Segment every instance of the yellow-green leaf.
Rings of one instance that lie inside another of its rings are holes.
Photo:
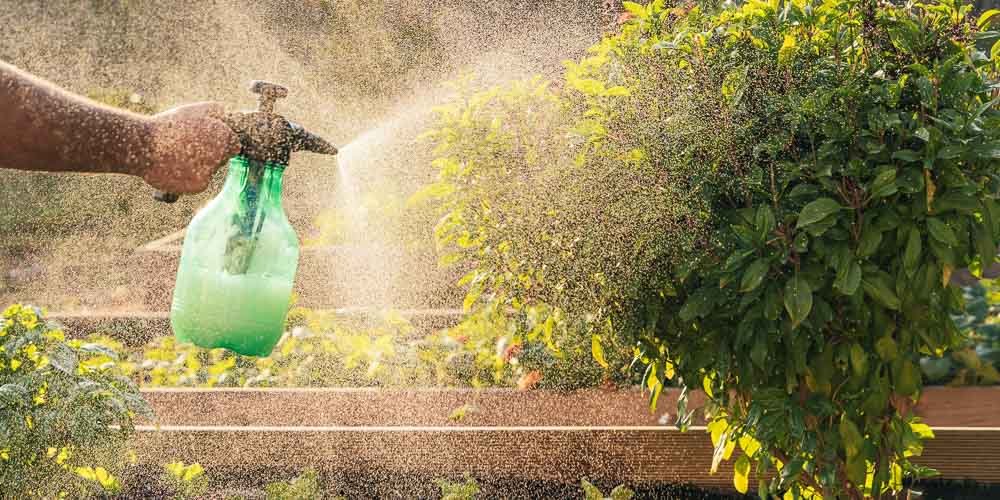
[[[887,336],[880,339],[876,342],[875,349],[879,356],[885,361],[890,362],[896,359],[897,353],[897,349],[896,342],[890,337]]]
[[[591,346],[592,354],[595,360],[605,369],[609,368],[609,365],[605,359],[604,352],[603,348],[601,344],[601,336],[594,334],[596,335],[592,335],[592,341]]]
[[[77,467],[74,471],[77,475],[84,479],[91,481],[96,481],[96,474],[93,468],[89,467]]]
[[[615,86],[605,90],[604,95],[607,96],[629,96],[630,92],[628,88],[623,86]]]
[[[640,19],[648,19],[648,14],[644,5],[634,2],[628,1],[624,1],[622,4],[623,7],[627,12]]]
[[[741,449],[745,455],[752,458],[760,448],[760,444],[757,440],[750,436],[744,435],[739,438],[738,442]]]
[[[989,9],[982,14],[977,21],[977,25],[980,30],[983,30],[988,27],[988,25],[993,23],[1000,19],[1000,10],[996,9]]]
[[[845,415],[842,414],[839,425],[839,430],[846,454],[848,458],[856,457],[861,451],[864,441],[863,437],[855,423]]]
[[[736,461],[734,465],[734,475],[733,479],[735,488],[741,493],[747,493],[749,484],[749,480],[750,462],[746,455],[741,455]]]

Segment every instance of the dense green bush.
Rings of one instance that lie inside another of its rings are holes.
[[[103,346],[75,341],[65,342],[61,331],[47,327],[40,311],[31,307],[15,305],[6,309],[0,319],[0,490],[5,498],[74,498],[116,491],[121,485],[112,473],[126,465],[125,442],[133,430],[134,418],[138,415],[149,416],[150,411],[132,381],[116,374],[117,354]]]
[[[625,2],[630,18],[619,34],[605,38],[581,61],[568,63],[565,82],[558,91],[537,81],[478,92],[462,90],[427,137],[434,142],[440,179],[417,197],[435,200],[442,216],[435,232],[446,259],[469,265],[467,305],[518,311],[545,306],[565,319],[586,318],[596,357],[604,358],[603,344],[612,334],[636,341],[653,404],[667,378],[710,395],[705,413],[716,449],[713,469],[739,446],[744,451],[734,464],[734,484],[746,492],[754,467],[761,496],[879,497],[900,490],[904,477],[919,478],[931,473],[912,462],[930,431],[911,414],[921,389],[920,355],[942,356],[962,339],[952,316],[963,310],[963,293],[947,284],[954,269],[988,266],[995,258],[1000,227],[1000,142],[994,85],[998,48],[985,55],[974,42],[993,43],[995,11],[974,19],[970,7],[952,0],[902,6],[865,0],[779,1],[669,6],[658,0],[647,6]],[[690,420],[685,391],[678,407],[682,429]]]

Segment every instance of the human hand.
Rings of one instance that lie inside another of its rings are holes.
[[[226,161],[240,152],[239,138],[222,120],[224,109],[220,104],[207,102],[180,106],[150,117],[147,153],[141,175],[146,182],[158,190],[173,193],[195,193],[205,190],[214,172]]]

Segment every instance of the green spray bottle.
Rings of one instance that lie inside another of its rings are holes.
[[[282,336],[299,257],[298,239],[283,210],[281,201],[282,175],[289,162],[291,152],[301,150],[333,155],[338,151],[331,144],[274,112],[275,101],[287,96],[288,90],[271,82],[254,81],[249,89],[259,96],[258,110],[228,114],[224,119],[240,139],[241,153],[229,161],[228,171],[222,191],[195,215],[188,227],[182,249],[170,315],[171,325],[177,339],[206,348],[226,348],[243,355],[268,356]],[[155,198],[170,203],[178,198],[175,194],[158,192]]]

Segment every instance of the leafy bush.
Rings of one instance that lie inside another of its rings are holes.
[[[960,0],[901,5],[879,4],[870,0],[780,1],[668,6],[658,0],[646,6],[625,2],[630,18],[619,34],[601,40],[582,61],[568,63],[564,86],[558,91],[538,80],[479,92],[461,91],[427,136],[434,142],[439,180],[416,198],[435,200],[442,216],[435,235],[448,260],[469,265],[467,305],[519,311],[544,305],[565,318],[585,317],[597,353],[612,333],[635,340],[653,405],[668,378],[710,396],[705,413],[716,449],[713,470],[740,445],[744,453],[734,464],[734,485],[746,492],[753,466],[761,496],[879,497],[900,490],[904,477],[920,478],[931,473],[912,462],[932,433],[911,414],[921,389],[920,355],[942,355],[962,338],[952,316],[964,308],[961,290],[947,285],[954,269],[988,267],[996,255],[1000,218],[998,163],[1000,144],[994,82],[1000,44],[988,56],[975,48],[975,40],[994,42],[999,33],[988,31],[997,11],[976,19]],[[678,406],[682,429],[690,422],[685,392]]]
[[[7,308],[0,319],[0,468],[0,490],[19,498],[48,498],[67,495],[78,496],[117,491],[121,486],[111,472],[123,468],[126,441],[134,429],[134,417],[151,413],[132,381],[117,374],[117,353],[100,345],[64,340],[63,331],[46,326],[41,310],[28,306],[14,305]]]

